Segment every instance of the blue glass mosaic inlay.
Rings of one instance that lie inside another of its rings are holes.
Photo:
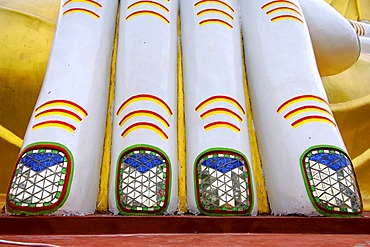
[[[200,164],[207,167],[209,167],[223,173],[226,173],[234,169],[245,165],[238,159],[227,157],[213,157],[205,160]]]
[[[151,169],[164,163],[163,159],[161,157],[151,154],[142,153],[144,154],[137,153],[139,154],[134,154],[124,159],[124,163],[134,168],[138,171],[142,173],[145,173]]]
[[[320,153],[316,154],[313,154],[309,159],[309,160],[314,161],[329,167],[334,170],[337,171],[351,164],[350,163],[350,162],[346,157],[339,154],[333,153]]]
[[[21,163],[22,163],[27,167],[31,168],[34,172],[39,172],[43,171],[49,167],[59,164],[64,162],[64,158],[60,154],[50,153],[30,153],[32,154],[28,154],[21,159]]]

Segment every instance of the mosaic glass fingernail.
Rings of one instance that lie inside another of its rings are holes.
[[[168,162],[166,160],[161,154],[154,150],[140,149],[124,154],[120,160],[118,178],[119,207],[125,212],[132,213],[157,213],[161,211],[166,207],[168,194],[169,172]]]
[[[311,195],[314,202],[321,211],[331,214],[350,213],[354,214],[362,212],[362,206],[360,194],[356,181],[352,164],[349,158],[341,151],[331,148],[318,148],[307,152],[303,157],[303,166],[305,171],[306,179],[308,183]]]
[[[197,180],[196,178],[198,204],[201,210],[205,213],[234,214],[245,214],[250,211],[252,204],[252,197],[251,180],[248,168],[247,161],[239,154],[228,152],[219,152],[215,151],[202,156],[197,163],[196,168]]]
[[[70,168],[69,167],[69,159],[66,153],[61,150],[52,148],[43,148],[39,149],[34,149],[27,151],[23,154],[18,162],[14,175],[12,179],[8,194],[8,206],[14,209],[35,212],[46,210],[51,210],[57,206],[62,201],[67,189]]]

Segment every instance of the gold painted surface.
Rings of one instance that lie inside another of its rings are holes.
[[[54,33],[56,19],[58,12],[59,1],[53,0],[30,0],[26,1],[0,0],[0,103],[0,125],[11,132],[7,134],[18,136],[10,139],[16,140],[9,142],[9,138],[0,137],[0,193],[5,193],[8,185],[15,161],[19,152],[19,141],[18,137],[23,138],[27,125],[39,93],[43,79]]]
[[[356,0],[356,3],[358,7],[359,13],[359,19],[361,20],[365,20],[370,21],[370,1],[368,0]]]
[[[0,213],[1,213],[5,205],[6,194],[1,194],[0,192]]]
[[[352,20],[358,20],[359,16],[359,12],[357,6],[356,0],[325,0],[329,3],[335,8],[344,16]]]
[[[370,20],[370,1],[368,0],[327,0],[325,1],[329,3],[335,8],[344,16],[350,19],[355,20]]]
[[[337,75],[323,78],[323,82],[336,120],[344,141],[354,165],[364,205],[364,211],[370,211],[370,183],[369,179],[370,175],[370,88],[370,55],[361,55],[356,64],[349,69]],[[344,16],[349,19],[358,20],[370,20],[370,0],[326,0]]]

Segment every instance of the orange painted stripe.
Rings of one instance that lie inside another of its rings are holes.
[[[297,5],[290,1],[284,0],[274,0],[276,1],[272,1],[262,6],[261,9],[265,9],[273,5],[278,4],[284,4],[284,3],[292,5],[298,9],[300,9]]]
[[[163,139],[167,140],[168,138],[168,137],[164,131],[161,128],[156,125],[152,123],[146,122],[138,122],[129,126],[123,131],[121,135],[123,138],[125,137],[131,132],[137,129],[148,129],[153,131],[160,135]]]
[[[56,105],[61,106],[59,105],[64,105],[73,109],[75,109],[81,113],[85,116],[89,115],[88,114],[86,110],[77,104],[71,101],[67,100],[52,100],[46,102],[37,108],[36,109],[35,111],[38,112],[38,111],[47,107],[55,106]]]
[[[133,17],[140,15],[151,15],[157,17],[162,20],[168,24],[170,23],[170,21],[162,15],[154,11],[148,10],[139,10],[141,11],[137,11],[132,13],[126,17],[126,20],[128,20],[132,18]]]
[[[169,12],[169,9],[165,6],[157,2],[153,1],[141,0],[142,1],[138,1],[128,6],[127,9],[130,9],[138,5],[147,4],[153,5],[159,7],[163,9],[167,12]]]
[[[220,107],[221,108],[214,108],[204,112],[204,113],[199,116],[203,119],[204,119],[211,115],[218,114],[218,113],[230,115],[236,119],[240,122],[242,122],[243,119],[238,114],[233,111],[229,109]]]
[[[102,5],[100,3],[90,0],[68,0],[68,1],[64,3],[62,7],[64,7],[69,4],[73,2],[85,2],[89,4],[93,5],[97,7],[102,8]]]
[[[82,121],[82,118],[80,116],[73,112],[65,109],[61,109],[57,108],[55,109],[50,109],[40,112],[37,114],[35,116],[36,119],[43,117],[44,116],[57,114],[55,115],[63,115],[74,119],[78,121],[78,122]]]
[[[52,127],[56,127],[63,128],[71,132],[74,132],[76,129],[76,127],[68,123],[62,121],[54,120],[50,120],[52,121],[47,121],[41,122],[37,124],[36,124],[32,127],[32,131],[33,130],[41,128]]]
[[[65,15],[76,12],[86,13],[98,19],[100,18],[100,16],[94,12],[90,10],[82,8],[73,8],[69,9],[64,12],[63,11],[63,15]]]
[[[147,94],[140,94],[131,97],[122,103],[118,110],[117,109],[116,115],[120,115],[124,108],[136,101],[144,100],[148,100],[152,101],[156,103],[165,109],[170,116],[174,115],[173,114],[171,109],[165,101],[156,96]]]
[[[124,116],[120,122],[119,123],[120,127],[121,126],[129,119],[135,116],[144,116],[153,117],[157,119],[163,123],[167,128],[171,126],[170,125],[166,119],[164,118],[159,114],[153,111],[145,110],[136,110],[138,111],[133,111]]]
[[[331,119],[321,116],[309,116],[302,118],[296,121],[291,124],[293,128],[297,128],[301,126],[310,122],[325,122],[331,124],[336,127],[336,125]]]
[[[202,25],[211,24],[221,24],[226,26],[232,29],[233,29],[233,26],[227,22],[220,19],[207,19],[202,21],[199,23],[202,27]]]
[[[202,108],[211,103],[215,101],[222,101],[229,102],[237,106],[240,111],[245,115],[245,111],[241,105],[240,106],[239,102],[232,98],[228,96],[223,96],[218,95],[210,97],[199,104],[195,109],[197,112],[201,110]]]
[[[291,15],[282,15],[275,17],[270,20],[273,22],[281,20],[286,20],[291,19],[296,20],[302,23],[304,23],[303,20],[302,20],[299,18],[295,16]]]
[[[364,36],[365,34],[365,30],[362,24],[355,22],[357,23],[354,23],[356,27],[356,31],[359,36]]]
[[[303,106],[293,110],[287,113],[284,117],[284,118],[288,120],[292,117],[303,112],[311,111],[315,111],[322,112],[328,115],[333,116],[331,112],[324,108],[312,105],[307,105],[309,106]]]
[[[361,24],[360,23],[361,31],[362,36],[365,36],[366,32],[366,31],[363,25]]]
[[[227,128],[231,129],[236,132],[240,132],[240,128],[228,122],[221,121],[217,121],[208,124],[204,126],[204,129],[207,131],[214,128]]]
[[[276,12],[283,11],[290,11],[295,13],[299,15],[300,16],[302,16],[302,14],[298,11],[295,9],[288,7],[279,7],[272,9],[266,12],[267,15],[272,14]]]
[[[350,22],[352,26],[355,30],[356,34],[359,35],[359,31],[357,26],[354,22],[350,21]]]
[[[197,13],[197,16],[200,16],[207,13],[219,13],[228,17],[229,19],[234,20],[234,17],[226,12],[225,11],[213,8],[208,8],[210,9],[205,9]]]
[[[233,12],[235,12],[233,8],[229,5],[223,1],[219,0],[202,0],[194,4],[195,7],[208,3],[214,3],[219,4],[225,6],[231,10]]]
[[[311,100],[317,101],[326,104],[329,108],[329,105],[325,100],[320,97],[313,95],[302,95],[300,96],[299,96],[292,98],[289,100],[283,103],[277,110],[277,111],[279,114],[289,106],[298,102],[306,101]]]

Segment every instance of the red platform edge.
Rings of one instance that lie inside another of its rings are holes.
[[[284,234],[370,234],[370,212],[366,212],[362,217],[352,218],[312,217],[284,216],[228,217],[216,217],[185,215],[171,216],[115,216],[109,215],[71,216],[0,216],[0,235],[7,235],[89,235],[126,234],[170,234],[193,233],[261,233],[265,234],[269,233]]]

